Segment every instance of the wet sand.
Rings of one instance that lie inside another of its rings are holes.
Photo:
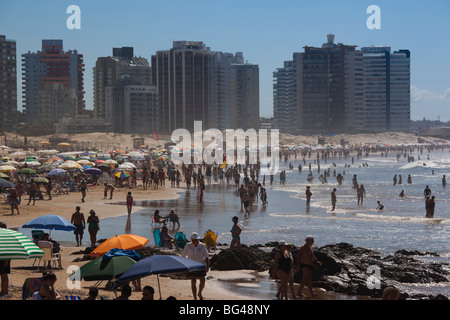
[[[85,203],[81,202],[81,193],[70,193],[66,195],[53,196],[53,200],[38,200],[35,205],[26,205],[28,199],[22,199],[22,203],[19,208],[21,214],[11,214],[9,205],[4,204],[0,205],[0,221],[5,222],[10,229],[16,229],[36,217],[47,214],[54,214],[62,216],[70,220],[76,206],[80,206],[86,217],[89,210],[94,209],[101,219],[127,215],[125,206],[111,205],[111,203],[124,200],[127,189],[116,189],[112,200],[103,200],[103,187],[91,187],[88,192]],[[268,278],[267,272],[257,273],[251,270],[223,271],[209,270],[203,296],[208,300],[273,300],[277,286],[276,282]],[[61,296],[70,295],[77,295],[83,298],[87,296],[88,290],[95,282],[82,280],[79,289],[68,289],[67,282],[68,277],[67,268],[71,266],[81,267],[87,261],[74,262],[75,259],[83,257],[80,253],[89,243],[89,237],[86,231],[82,247],[77,247],[70,243],[66,245],[62,242],[61,253],[63,270],[53,269],[58,279],[55,286]],[[22,286],[26,278],[42,276],[42,267],[38,270],[36,266],[33,267],[34,259],[26,260],[12,260],[9,278],[9,300],[22,300]],[[163,300],[170,296],[174,296],[179,300],[192,300],[190,280],[171,279],[167,276],[160,276],[161,294]],[[182,189],[168,188],[155,190],[151,188],[144,190],[140,187],[131,190],[135,201],[143,201],[177,199]],[[365,299],[362,297],[349,297],[318,289],[319,296],[315,300],[350,300]],[[157,276],[149,276],[141,279],[141,286],[150,285],[156,290],[155,298],[159,299]],[[99,295],[105,299],[112,299],[116,298],[116,293],[105,289],[106,281],[99,285]],[[141,300],[142,293],[134,290],[130,300]],[[133,206],[133,212],[140,211],[143,207]],[[148,245],[152,245],[152,238],[150,240]],[[211,256],[217,252],[211,251]]]

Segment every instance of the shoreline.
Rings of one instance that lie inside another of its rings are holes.
[[[37,200],[35,206],[27,206],[24,198],[20,207],[20,214],[11,215],[9,205],[1,204],[0,221],[6,223],[9,229],[17,229],[27,222],[41,215],[54,214],[64,217],[70,221],[72,213],[77,205],[81,206],[86,218],[90,209],[95,210],[100,219],[100,227],[102,219],[128,215],[125,206],[110,205],[114,203],[125,199],[118,199],[121,195],[125,196],[128,189],[116,189],[112,200],[103,199],[103,187],[91,187],[87,194],[85,203],[81,202],[80,193],[70,193],[66,195],[53,196],[53,200]],[[240,294],[238,288],[253,287],[259,282],[276,286],[276,282],[264,276],[267,272],[258,273],[253,270],[240,270],[224,271],[210,270],[207,275],[207,280],[203,294],[206,300],[267,300],[268,293],[259,298],[247,293]],[[62,270],[57,269],[53,270],[58,279],[55,285],[57,291],[62,295],[77,295],[84,299],[87,295],[90,286],[96,282],[82,280],[80,289],[67,290],[67,280],[70,273],[66,270],[70,266],[82,267],[88,261],[73,261],[83,256],[79,252],[84,250],[89,241],[85,232],[84,245],[80,247],[61,244]],[[11,260],[11,272],[9,276],[9,296],[5,299],[12,300],[22,300],[22,286],[27,277],[42,277],[43,268],[33,267],[34,259]],[[170,296],[174,296],[179,300],[193,300],[191,292],[190,280],[172,279],[167,276],[159,276],[163,300]],[[166,200],[177,199],[184,190],[175,188],[148,189],[144,190],[139,188],[131,190],[135,201],[152,200]],[[313,300],[342,300],[343,297],[349,300],[366,300],[366,297],[356,297],[342,295],[316,288],[319,295]],[[155,299],[159,299],[157,277],[149,276],[141,279],[141,286],[150,285],[155,289]],[[106,280],[99,287],[99,295],[107,300],[115,298],[115,293],[104,288]],[[143,293],[133,290],[130,300],[140,300]],[[133,206],[132,213],[143,208],[139,206]],[[104,210],[107,205],[109,210]],[[216,253],[210,253],[210,257]]]

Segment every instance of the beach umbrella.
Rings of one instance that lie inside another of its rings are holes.
[[[142,248],[146,244],[148,243],[148,239],[137,235],[129,234],[125,234],[121,235],[117,235],[104,241],[96,248],[90,253],[90,256],[95,257],[101,256],[103,255],[112,249],[116,248],[120,249],[129,250],[133,250]]]
[[[137,262],[121,275],[118,280],[119,285],[125,282],[141,278],[149,275],[156,274],[158,278],[158,284],[161,300],[161,293],[159,281],[159,274],[178,273],[195,271],[205,269],[205,263],[200,263],[190,259],[174,255],[153,255]]]
[[[0,166],[0,172],[6,172],[14,171],[18,170],[14,167],[10,165],[4,165]]]
[[[46,165],[43,165],[36,169],[37,174],[38,173],[49,172],[54,169],[57,168],[53,165],[49,164],[44,164]]]
[[[84,171],[85,173],[95,175],[102,175],[103,173],[100,169],[96,168],[92,168],[92,167],[90,168],[86,168]]]
[[[58,168],[57,168],[50,170],[51,171],[47,174],[49,175],[52,175],[66,173],[66,170]]]
[[[108,159],[104,161],[103,164],[110,165],[116,165],[118,162],[114,160],[110,159]]]
[[[23,168],[19,170],[19,173],[26,174],[36,174],[36,171],[30,168]]]
[[[1,164],[1,165],[5,165],[14,166],[16,167],[20,165],[20,163],[16,161],[12,160],[10,160],[6,162]]]
[[[72,145],[70,143],[62,142],[63,143],[59,143],[58,146],[67,147],[68,147]]]
[[[66,170],[78,169],[82,169],[82,166],[79,164],[75,162],[64,162],[64,163],[58,166],[58,168]]]
[[[107,171],[111,169],[111,167],[107,165],[99,164],[94,167],[98,168],[103,171]]]
[[[65,218],[57,215],[50,214],[48,215],[40,216],[28,222],[21,227],[24,228],[38,228],[43,229],[56,230],[71,231],[76,229],[75,225],[74,225]]]
[[[45,184],[49,182],[50,181],[46,178],[42,177],[38,177],[34,179],[35,183],[43,183]]]
[[[122,172],[118,172],[114,175],[117,177],[121,178],[125,178],[130,177],[130,174],[128,172],[120,171]]]
[[[9,180],[11,178],[9,176],[1,172],[0,173],[0,178],[3,179]]]
[[[27,160],[19,164],[22,165],[27,165],[29,167],[36,167],[41,166],[41,163],[36,160]]]
[[[115,279],[119,277],[127,270],[137,262],[131,258],[127,256],[115,256],[110,258],[100,257],[95,259],[85,264],[76,272],[69,277],[70,280],[83,279],[86,281],[91,281],[110,280]]]
[[[8,229],[0,228],[0,260],[19,259],[38,258],[43,256],[44,252],[31,240],[23,234],[19,232],[12,230]]]
[[[4,178],[0,178],[0,187],[3,188],[14,188],[15,185],[12,183],[8,181],[3,179]]]
[[[119,167],[121,169],[132,169],[137,167],[132,163],[128,162],[127,162],[120,164]]]

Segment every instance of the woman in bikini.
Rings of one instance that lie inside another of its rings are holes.
[[[279,251],[275,255],[275,261],[274,266],[277,274],[281,282],[278,290],[276,295],[277,299],[286,300],[288,299],[288,286],[294,299],[298,298],[295,294],[293,283],[294,279],[294,264],[293,257],[290,251],[291,245],[286,243],[285,241],[280,241],[278,245]]]
[[[240,236],[242,230],[238,223],[239,219],[236,215],[232,218],[233,224],[231,231],[232,239],[230,246],[230,249],[232,249],[237,246],[237,247],[241,247]]]

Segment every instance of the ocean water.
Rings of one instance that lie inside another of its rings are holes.
[[[386,256],[400,249],[438,252],[440,258],[426,257],[430,261],[450,262],[450,185],[442,186],[442,177],[450,172],[450,154],[448,150],[421,153],[417,150],[409,154],[415,157],[416,162],[408,162],[407,158],[402,157],[397,160],[396,153],[391,152],[385,157],[377,153],[357,158],[334,158],[320,161],[321,174],[330,167],[331,173],[326,183],[319,182],[315,154],[306,159],[306,166],[300,157],[280,162],[281,170],[286,169],[286,184],[281,186],[278,174],[271,186],[268,176],[265,181],[269,205],[263,206],[260,200],[251,209],[251,214],[246,217],[240,203],[234,184],[214,184],[205,188],[203,203],[198,203],[198,191],[193,189],[181,192],[178,199],[159,201],[137,201],[135,205],[143,207],[127,218],[124,200],[115,204],[124,206],[124,216],[102,219],[98,239],[111,237],[116,234],[131,233],[147,237],[153,245],[151,217],[156,208],[163,215],[168,215],[171,208],[175,209],[181,220],[181,230],[187,235],[194,231],[202,234],[209,229],[218,233],[218,243],[231,243],[232,217],[236,215],[242,228],[241,242],[248,245],[284,240],[298,246],[303,244],[306,236],[311,235],[315,237],[315,245],[320,246],[342,242],[379,251]],[[450,286],[441,284],[420,286],[411,285],[407,289],[413,292],[450,294]],[[435,218],[425,218],[425,206],[423,192],[427,184],[436,198]],[[363,206],[358,206],[356,192],[352,187],[352,178],[356,173],[359,184],[365,185],[366,193]],[[52,238],[63,241],[75,241],[72,232],[52,231]],[[311,186],[312,196],[310,210],[306,208],[305,192],[307,184]],[[337,203],[335,211],[331,211],[331,190],[337,188]],[[344,184],[338,185],[333,170],[344,175]],[[402,176],[402,184],[394,186],[392,177],[396,174]],[[307,180],[309,162],[315,179],[311,184]],[[376,211],[378,199],[385,207],[383,211]],[[169,225],[169,232],[174,233],[178,230]],[[407,183],[408,173],[412,178],[412,184]],[[303,169],[300,174],[297,168],[301,162]],[[401,190],[405,191],[406,197],[399,197]],[[86,233],[85,244],[90,240]],[[289,171],[290,164],[295,168]]]

